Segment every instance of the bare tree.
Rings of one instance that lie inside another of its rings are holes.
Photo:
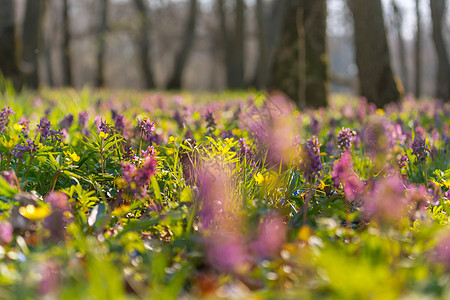
[[[153,74],[151,66],[150,51],[150,40],[149,36],[150,24],[148,8],[144,0],[133,0],[136,9],[139,15],[139,20],[140,26],[139,31],[137,35],[137,41],[140,60],[140,65],[144,78],[145,88],[150,89],[154,88],[155,86]]]
[[[25,16],[23,24],[22,43],[22,70],[24,73],[24,81],[27,86],[34,89],[38,87],[39,83],[39,70],[38,57],[40,50],[41,32],[42,24],[41,20],[44,7],[45,4],[43,0],[26,0],[26,7]]]
[[[326,0],[291,0],[287,12],[285,20],[281,39],[276,52],[272,74],[271,87],[279,89],[284,92],[295,101],[299,107],[309,106],[314,107],[326,106],[328,93],[328,70],[326,47],[326,10],[327,12]]]
[[[167,86],[168,89],[181,89],[181,81],[185,66],[190,54],[193,44],[195,36],[195,32],[197,16],[198,7],[197,6],[197,0],[190,0],[189,13],[185,31],[182,40],[182,45],[178,52],[176,56],[173,74]]]
[[[389,47],[388,47],[381,0],[348,0],[350,9],[353,15],[354,23],[354,35],[356,51],[356,64],[358,65],[361,94],[370,101],[381,107],[390,102],[399,100],[400,94],[391,68]]]
[[[42,38],[45,65],[47,78],[47,84],[50,86],[54,86],[54,77],[52,63],[52,44],[54,33],[54,28],[57,26],[53,26],[54,18],[52,18],[54,13],[53,8],[53,0],[45,0],[45,6],[46,4],[45,12],[43,15],[43,20],[46,26],[42,29],[43,33],[41,34]]]
[[[407,62],[406,57],[407,59],[405,48],[405,44],[402,33],[403,27],[403,14],[401,10],[398,6],[395,0],[392,0],[391,3],[394,21],[394,26],[396,30],[397,36],[397,40],[399,53],[399,57],[401,73],[401,79],[403,83],[404,88],[406,92],[409,91],[409,74],[407,68]]]
[[[234,30],[229,30],[226,15],[225,0],[218,0],[218,6],[220,26],[223,46],[225,53],[225,61],[227,84],[228,88],[236,89],[244,87],[244,54],[245,50],[244,46],[245,30],[245,0],[235,0],[235,22]]]
[[[98,48],[97,53],[97,66],[95,84],[98,87],[103,87],[105,84],[105,76],[104,71],[105,73],[104,67],[105,61],[106,39],[106,34],[108,30],[107,18],[108,12],[109,0],[101,0],[100,5],[100,22],[97,33]]]
[[[450,64],[446,45],[442,31],[443,23],[446,10],[446,0],[430,0],[430,5],[432,18],[433,32],[433,38],[438,60],[437,84],[436,89],[436,95],[438,98],[442,98],[446,100],[450,100]]]
[[[2,0],[0,3],[0,70],[3,75],[7,78],[11,80],[16,88],[21,88],[21,75],[18,66],[18,59],[15,38],[15,29],[16,31],[14,20],[14,0]]]
[[[72,86],[73,84],[72,74],[71,59],[71,52],[70,43],[71,39],[70,22],[70,10],[68,0],[63,0],[63,30],[62,59],[63,81],[63,85],[68,86]]]
[[[266,88],[268,83],[270,80],[270,70],[272,67],[274,57],[280,38],[285,16],[290,1],[282,0],[274,0],[268,11],[263,0],[257,0],[255,8],[256,8],[257,29],[258,35],[258,45],[259,53],[258,62],[256,66],[251,84],[260,89]]]
[[[416,27],[415,50],[415,93],[416,97],[420,97],[422,92],[421,88],[422,82],[422,26],[421,17],[420,4],[420,0],[415,0],[416,20]]]

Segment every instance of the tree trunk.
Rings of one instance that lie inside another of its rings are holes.
[[[390,62],[390,55],[387,41],[381,0],[349,0],[349,6],[353,15],[354,23],[354,33],[356,52],[356,64],[358,65],[361,94],[380,108],[391,101],[398,101],[400,97],[400,93],[396,84]]]
[[[22,82],[21,75],[18,66],[18,59],[15,38],[14,8],[14,0],[2,0],[0,3],[0,70],[4,77],[12,81],[16,89],[20,89]]]
[[[72,86],[73,84],[72,74],[71,59],[71,53],[70,42],[71,38],[70,25],[70,11],[68,3],[68,0],[63,0],[63,37],[62,54],[63,84],[65,86]]]
[[[395,0],[393,0],[391,3],[393,11],[394,23],[397,33],[397,40],[399,52],[399,58],[401,73],[401,79],[406,93],[409,91],[409,74],[407,68],[406,56],[405,45],[404,40],[402,35],[403,23],[403,15]]]
[[[150,40],[149,35],[150,23],[147,8],[144,0],[134,0],[135,7],[139,14],[140,26],[137,39],[138,49],[140,60],[140,65],[144,78],[145,89],[152,89],[155,87],[152,69],[151,68],[151,60],[149,55],[150,49]]]
[[[235,89],[239,89],[244,88],[244,56],[245,49],[244,45],[245,25],[245,5],[244,0],[236,0],[235,16],[235,20],[236,24],[232,50],[233,50],[232,61],[230,68],[229,77],[229,84],[230,88]]]
[[[108,29],[107,20],[109,0],[101,0],[100,13],[100,23],[97,34],[98,47],[97,58],[97,66],[95,84],[96,87],[104,87],[105,83],[105,76],[104,71],[105,73],[104,67],[105,61],[106,39],[106,34]]]
[[[186,63],[189,57],[195,37],[195,32],[197,16],[198,7],[197,6],[197,0],[190,0],[189,14],[187,22],[186,30],[183,36],[182,45],[176,57],[174,71],[170,80],[167,86],[168,89],[181,89],[181,82]]]
[[[42,31],[41,28],[42,23],[41,20],[44,2],[43,0],[26,0],[26,9],[23,26],[22,41],[22,70],[24,73],[24,83],[30,88],[34,89],[38,88],[39,82],[39,70],[38,58],[40,50],[40,39]]]
[[[46,9],[43,15],[43,19],[47,22],[46,27],[44,27],[42,35],[43,39],[43,47],[45,64],[47,79],[47,83],[50,87],[54,86],[54,78],[52,62],[52,43],[54,35],[54,29],[57,26],[54,26],[53,9],[52,0],[45,0]]]
[[[326,46],[326,0],[291,0],[289,4],[280,42],[275,55],[271,83],[270,87],[282,90],[301,107],[307,106],[314,107],[327,106],[328,84],[328,72]]]
[[[239,89],[244,87],[244,56],[245,50],[244,46],[245,20],[245,0],[235,0],[235,25],[231,33],[227,23],[224,0],[218,0],[219,19],[224,51],[225,51],[225,65],[226,71],[227,87],[233,89]]]
[[[415,50],[415,94],[418,99],[421,95],[422,91],[421,92],[422,76],[422,30],[421,17],[420,4],[420,0],[415,0],[416,16],[416,21],[417,25],[416,29]]]
[[[277,46],[279,42],[284,20],[289,3],[287,0],[276,0],[273,2],[269,14],[264,8],[264,0],[257,0],[256,13],[258,28],[258,38],[259,58],[250,84],[260,89],[267,88],[268,83],[271,79],[270,74]]]
[[[430,5],[432,18],[433,32],[433,38],[438,60],[438,69],[436,89],[436,97],[446,100],[450,100],[450,64],[446,45],[442,31],[443,23],[446,10],[446,4],[445,0],[430,0]]]
[[[254,82],[255,86],[259,89],[263,89],[264,88],[267,76],[263,71],[267,69],[266,65],[268,61],[267,48],[267,44],[266,40],[267,36],[266,29],[266,25],[264,7],[264,0],[256,0],[256,16],[257,24],[258,44],[259,54],[257,68],[255,72],[254,78]]]

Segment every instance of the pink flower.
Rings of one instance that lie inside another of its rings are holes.
[[[10,223],[6,222],[2,222],[4,223],[0,223],[0,239],[2,243],[6,243],[6,244],[10,243],[13,239],[13,227]]]
[[[364,210],[364,214],[368,217],[374,220],[380,224],[392,224],[407,216],[409,209],[410,200],[405,195],[405,189],[404,182],[399,178],[395,176],[391,176],[382,179],[375,183],[375,187],[365,200]]]
[[[277,215],[270,215],[265,217],[259,227],[259,232],[258,236],[256,240],[252,245],[253,250],[262,258],[271,256],[276,255],[280,251],[283,244],[285,240],[287,232],[287,228],[284,222],[282,217]]]

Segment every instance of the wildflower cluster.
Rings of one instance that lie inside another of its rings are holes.
[[[350,149],[351,149],[353,143],[357,133],[349,128],[345,128],[343,127],[341,131],[338,133],[337,140],[337,146],[340,151],[344,152]]]
[[[56,141],[61,141],[61,137],[62,133],[61,130],[57,130],[51,129],[51,123],[45,118],[41,118],[39,123],[37,126],[39,134],[40,133],[42,140],[46,140],[50,138],[51,140]]]
[[[38,146],[30,139],[28,139],[23,142],[24,143],[18,144],[16,145],[13,150],[13,155],[18,158],[22,157],[24,153],[29,153],[30,155],[38,150]]]
[[[429,152],[430,152],[426,143],[425,139],[419,136],[416,136],[411,146],[412,150],[413,150],[412,154],[416,156],[417,162],[424,162]]]
[[[181,97],[159,93],[129,97],[130,101],[119,102],[117,97],[104,98],[105,91],[91,103],[83,101],[84,112],[72,108],[78,105],[56,103],[41,99],[58,99],[70,101],[64,93],[48,96],[44,90],[32,110],[13,106],[33,99],[11,102],[17,115],[11,125],[12,108],[6,107],[0,113],[0,124],[3,129],[0,139],[0,271],[2,296],[10,298],[17,294],[22,298],[168,298],[206,299],[227,298],[251,299],[261,297],[293,298],[392,299],[447,299],[450,293],[445,285],[450,273],[450,218],[450,147],[450,105],[437,101],[417,102],[408,97],[401,102],[378,109],[366,101],[331,101],[328,109],[297,111],[288,98],[280,94],[270,96],[243,95],[234,101],[209,102],[197,99],[195,93],[180,104]],[[138,118],[136,127],[129,122],[140,114],[146,114],[151,118]]]
[[[144,118],[138,119],[138,127],[141,131],[141,132],[147,139],[151,139],[154,131],[156,129],[154,125],[154,122],[150,122],[150,120],[146,117],[142,117]]]
[[[320,170],[322,170],[323,166],[320,156],[320,149],[321,145],[319,142],[317,137],[313,137],[307,140],[306,145],[303,150],[303,153],[301,167],[304,173],[304,178],[308,179],[308,181],[313,181],[319,174]]]
[[[157,166],[157,162],[152,155],[148,155],[138,164],[129,162],[125,162],[121,164],[122,168],[122,177],[125,184],[124,188],[128,189],[136,197],[141,198],[145,197],[146,193],[146,187],[149,183],[150,178],[155,174]]]
[[[14,114],[14,112],[11,107],[9,107],[5,106],[0,112],[0,134],[1,134],[5,132],[8,126],[10,118],[10,116]]]

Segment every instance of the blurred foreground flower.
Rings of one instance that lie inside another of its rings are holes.
[[[365,215],[375,221],[380,225],[385,225],[398,223],[403,218],[407,217],[409,208],[410,200],[405,195],[405,189],[404,182],[396,176],[391,176],[382,179],[375,183],[374,189],[372,191],[365,199],[364,212]]]
[[[259,227],[259,232],[256,240],[251,245],[254,251],[258,254],[260,258],[265,258],[273,256],[278,254],[285,240],[287,232],[287,227],[282,217],[278,215],[272,214],[268,214],[262,221]]]
[[[345,152],[338,161],[334,163],[332,174],[332,179],[336,187],[339,187],[340,184],[342,184],[346,200],[351,202],[355,200],[357,197],[363,193],[365,186],[364,184],[353,170],[353,167],[351,159],[351,152]]]
[[[296,135],[298,135],[298,131],[296,127],[296,119],[294,113],[294,105],[288,99],[281,95],[270,95],[262,108],[258,108],[240,121],[245,122],[242,127],[246,127],[252,134],[259,150],[258,155],[260,161],[265,161],[269,167],[275,167],[280,165],[286,166],[294,160],[295,154],[295,150],[292,144]]]
[[[13,239],[13,227],[10,223],[6,222],[2,222],[1,224],[0,222],[0,241],[7,244],[11,242]]]
[[[64,239],[65,227],[68,221],[65,213],[70,211],[68,200],[68,195],[64,193],[60,192],[52,192],[45,197],[45,201],[50,204],[52,209],[52,213],[46,218],[44,222],[44,226],[50,233],[50,239],[56,241]]]
[[[30,220],[34,221],[43,219],[47,217],[51,212],[51,210],[46,206],[35,206],[31,204],[28,204],[30,205],[20,207],[19,209],[19,213],[24,217]]]

